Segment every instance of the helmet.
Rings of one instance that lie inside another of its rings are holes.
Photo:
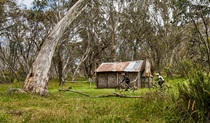
[[[157,73],[156,76],[159,76],[161,74]]]

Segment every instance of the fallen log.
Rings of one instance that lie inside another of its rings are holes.
[[[23,113],[23,111],[19,110],[11,110],[10,109],[9,114],[16,115],[22,115]]]
[[[90,95],[80,92],[74,90],[68,89],[59,89],[59,91],[68,91],[80,94],[85,96],[90,97]]]
[[[117,93],[112,93],[114,94],[103,95],[97,96],[94,98],[99,98],[110,97],[114,97],[127,98],[144,98],[144,96],[130,96],[124,95]]]
[[[7,94],[18,93],[25,93],[25,91],[19,88],[9,88],[7,92]]]
[[[114,94],[102,95],[93,97],[96,98],[101,98],[110,97],[114,97],[127,98],[144,98],[144,96],[130,96],[124,95],[117,93],[112,93]],[[92,97],[89,95],[84,93],[69,89],[59,89],[59,91],[68,91],[76,93],[89,97]]]
[[[111,94],[107,95],[103,95],[97,96],[94,98],[98,98],[111,97],[116,97],[116,94]]]
[[[118,93],[114,93],[117,97],[126,98],[144,98],[144,96],[131,96],[123,95]]]
[[[70,89],[57,89],[60,91],[70,91]]]

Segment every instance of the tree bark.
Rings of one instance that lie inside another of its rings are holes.
[[[89,46],[86,50],[86,51],[82,57],[80,62],[75,71],[74,72],[72,80],[73,82],[75,80],[75,76],[78,70],[82,64],[87,58],[90,51],[91,50]]]
[[[33,64],[32,63],[32,67],[29,72],[26,78],[23,87],[21,88],[25,91],[33,93],[36,93],[42,96],[45,95],[49,94],[48,93],[47,87],[49,79],[48,73],[51,66],[51,62],[53,55],[55,51],[55,48],[59,40],[64,32],[68,27],[87,6],[90,0],[78,0],[70,9],[67,13],[55,26],[49,35],[46,39],[41,48]]]

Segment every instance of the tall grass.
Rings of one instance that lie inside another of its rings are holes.
[[[193,74],[191,74],[188,85],[183,83],[178,85],[179,96],[177,104],[177,109],[178,114],[180,117],[179,121],[182,122],[189,122],[202,123],[207,121],[207,116],[210,111],[210,77],[199,71],[198,71]]]
[[[106,123],[114,123],[118,122],[123,123],[143,123],[141,122],[155,123],[174,122],[176,119],[173,109],[174,105],[171,99],[170,94],[151,92],[147,89],[140,89],[134,93],[123,92],[123,94],[130,96],[144,96],[144,98],[125,98],[113,97],[97,98],[98,96],[103,95],[107,95],[115,93],[114,89],[96,89],[93,82],[92,87],[89,87],[89,83],[83,82],[66,83],[65,88],[72,87],[72,89],[90,95],[90,97],[67,91],[65,92],[58,92],[59,87],[57,81],[51,81],[49,84],[49,90],[50,94],[46,97],[41,97],[37,95],[20,93],[8,94],[6,92],[7,89],[11,87],[21,87],[23,83],[16,84],[15,86],[11,84],[1,85],[0,88],[0,123],[19,123],[23,122],[28,123],[39,123],[37,122],[46,123],[97,123],[101,122]]]

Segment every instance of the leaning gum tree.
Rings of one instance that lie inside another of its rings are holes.
[[[42,96],[47,95],[48,93],[47,85],[48,85],[49,78],[48,73],[51,65],[51,61],[54,53],[55,52],[55,48],[59,40],[63,34],[64,32],[71,24],[81,13],[87,6],[89,4],[90,0],[78,0],[69,10],[67,13],[55,26],[44,42],[30,70],[29,73],[28,73],[23,86],[22,89],[23,90],[30,93],[36,93]]]

